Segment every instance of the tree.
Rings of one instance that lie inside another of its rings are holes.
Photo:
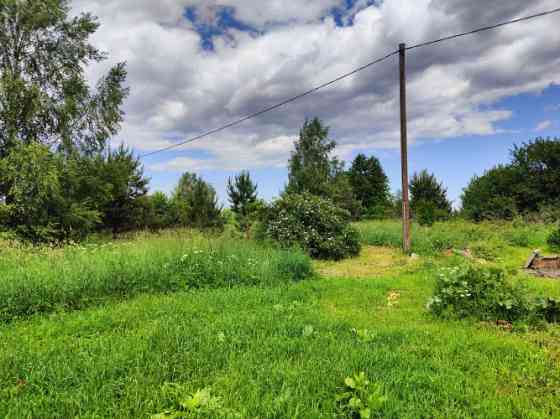
[[[100,214],[88,199],[82,199],[78,189],[74,187],[74,180],[80,176],[79,167],[73,159],[64,159],[44,145],[33,143],[28,145],[17,144],[4,159],[0,159],[1,182],[6,195],[6,204],[3,213],[4,222],[22,238],[35,242],[56,241],[81,238],[90,232],[100,221]]]
[[[389,180],[384,171],[379,160],[373,156],[368,158],[363,154],[359,154],[354,160],[349,171],[349,177],[352,188],[356,197],[362,204],[366,211],[371,214],[383,215],[390,206],[390,195]]]
[[[300,132],[299,139],[295,144],[295,149],[292,153],[289,163],[289,178],[286,193],[299,193],[308,192],[315,195],[326,197],[329,193],[329,184],[341,169],[341,164],[337,159],[330,156],[337,144],[328,138],[329,128],[325,126],[317,117],[310,121],[305,121],[304,125]]]
[[[334,178],[328,183],[328,193],[327,195],[335,205],[347,211],[353,220],[359,220],[364,211],[364,208],[361,201],[357,199],[352,187],[349,174],[345,171],[341,171],[334,176]]]
[[[172,205],[167,195],[162,192],[156,192],[153,194],[145,197],[146,200],[142,222],[142,227],[156,231],[171,227],[174,222],[174,215],[172,209]]]
[[[519,183],[519,175],[517,171],[510,166],[498,166],[486,172],[481,176],[476,176],[472,178],[468,186],[463,191],[462,198],[462,212],[465,217],[478,222],[483,220],[502,219],[512,219],[517,212],[516,195],[515,185]]]
[[[149,180],[144,176],[143,167],[139,159],[132,152],[122,144],[117,150],[109,152],[106,158],[97,159],[98,178],[100,183],[99,197],[102,216],[104,226],[110,228],[113,234],[138,228],[141,224],[142,212],[145,205],[143,198],[147,195]]]
[[[430,174],[426,169],[419,173],[415,173],[409,184],[411,198],[410,204],[413,215],[417,218],[424,224],[430,224],[438,220],[446,219],[451,215],[452,209],[451,203],[447,198],[447,192],[442,183],[438,181],[434,174]]]
[[[196,175],[188,172],[183,174],[175,191],[173,200],[176,207],[179,218],[178,222],[183,225],[199,229],[216,228],[222,228],[224,223],[222,215],[222,209],[218,204],[216,193],[214,188]]]
[[[518,172],[516,190],[516,204],[519,212],[536,212],[543,206],[560,204],[560,138],[538,138],[531,142],[524,143],[520,146],[515,145],[512,151],[512,168]]]
[[[17,143],[31,144],[35,142],[67,151],[76,149],[86,153],[102,151],[108,139],[118,131],[123,115],[120,108],[129,91],[123,86],[126,76],[125,64],[121,63],[111,68],[99,82],[95,91],[91,90],[84,75],[87,64],[103,61],[106,56],[88,42],[89,37],[95,33],[99,25],[95,17],[89,14],[83,14],[78,17],[69,17],[69,0],[1,0],[0,5],[0,158],[5,157]]]
[[[538,138],[533,141],[514,147],[512,151],[512,160],[509,165],[497,166],[478,177],[473,178],[468,187],[464,190],[462,198],[464,216],[476,221],[495,218],[504,219],[511,219],[514,215],[540,212],[541,214],[552,209],[551,215],[557,218],[557,209],[560,205],[560,138],[549,139]]]
[[[243,171],[233,179],[228,177],[227,190],[229,200],[232,206],[232,210],[235,215],[236,221],[241,231],[246,232],[250,226],[250,218],[253,206],[257,201],[257,185],[251,180],[249,172]]]

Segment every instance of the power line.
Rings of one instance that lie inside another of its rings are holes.
[[[407,47],[406,50],[410,50],[427,46],[430,46],[442,42],[452,40],[458,38],[475,34],[486,31],[492,30],[513,24],[530,20],[537,18],[546,16],[554,14],[560,12],[560,7],[555,9],[551,10],[527,16],[503,22],[494,25],[483,27],[467,32],[461,33],[414,45]]]
[[[142,158],[180,147],[238,125],[246,121],[254,118],[286,105],[327,87],[337,82],[349,77],[374,65],[383,62],[394,55],[398,54],[398,51],[393,51],[385,56],[370,62],[338,77],[332,80],[315,87],[307,91],[292,97],[281,102],[263,109],[254,113],[248,115],[223,126],[208,131],[184,141],[140,156]]]
[[[396,50],[382,57],[372,61],[338,77],[295,96],[289,98],[276,104],[265,108],[222,126],[210,130],[181,142],[141,155],[140,158],[150,157],[150,156],[174,149],[199,140],[241,124],[247,121],[296,101],[334,84],[366,69],[372,66],[380,63],[399,53],[400,51]],[[413,45],[406,48],[406,50],[411,50],[432,45],[462,37],[500,28],[505,26],[530,20],[554,14],[560,12],[560,8],[556,8],[551,10],[519,18],[480,28],[466,32],[452,35],[434,40]]]

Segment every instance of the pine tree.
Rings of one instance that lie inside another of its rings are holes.
[[[301,193],[308,192],[315,195],[326,197],[329,195],[329,184],[341,169],[341,163],[335,158],[331,157],[331,154],[336,147],[336,143],[328,138],[329,128],[325,126],[317,117],[312,120],[305,122],[303,127],[300,132],[299,140],[295,144],[295,149],[292,153],[289,163],[289,178],[286,193]]]
[[[451,203],[447,197],[447,191],[441,182],[438,181],[434,174],[430,174],[426,169],[419,173],[415,173],[409,184],[411,200],[410,198],[410,204],[413,215],[423,224],[431,224],[435,221],[447,218],[451,215],[452,209]]]
[[[239,229],[245,232],[250,228],[250,218],[252,207],[257,201],[257,186],[251,179],[249,172],[243,171],[233,179],[231,178],[228,179],[227,190],[229,200],[232,206],[232,211],[234,212]]]
[[[368,158],[363,154],[359,154],[354,160],[352,166],[349,171],[350,182],[356,198],[360,201],[367,212],[382,215],[390,205],[390,197],[389,180],[384,171],[379,160],[373,156]]]

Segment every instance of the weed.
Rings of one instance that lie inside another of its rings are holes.
[[[352,418],[369,419],[379,415],[387,399],[382,387],[376,383],[371,383],[364,372],[360,372],[352,377],[347,377],[344,382],[344,388],[341,389],[341,393],[337,394],[336,399],[340,409],[343,413]]]
[[[173,401],[174,406],[160,413],[150,416],[153,419],[201,417],[216,418],[214,417],[228,418],[241,417],[229,409],[224,408],[220,398],[212,395],[209,387],[197,390],[196,392],[189,394],[184,386],[173,383],[166,383],[162,389],[164,394]]]

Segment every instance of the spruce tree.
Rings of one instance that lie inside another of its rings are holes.
[[[257,201],[257,186],[251,179],[249,172],[243,170],[241,173],[233,178],[228,178],[227,191],[232,210],[235,215],[236,221],[240,230],[246,232],[250,226],[250,218],[252,207]]]
[[[341,169],[341,164],[336,158],[330,157],[336,146],[336,143],[328,138],[329,130],[317,117],[312,120],[305,122],[298,139],[295,144],[295,149],[292,153],[289,163],[289,178],[286,193],[302,193],[307,192],[317,196],[328,197],[329,193],[329,184]]]
[[[384,171],[379,160],[373,156],[368,158],[363,154],[359,154],[354,160],[349,171],[349,179],[356,198],[360,201],[367,212],[382,215],[390,205],[390,195],[389,180]]]

